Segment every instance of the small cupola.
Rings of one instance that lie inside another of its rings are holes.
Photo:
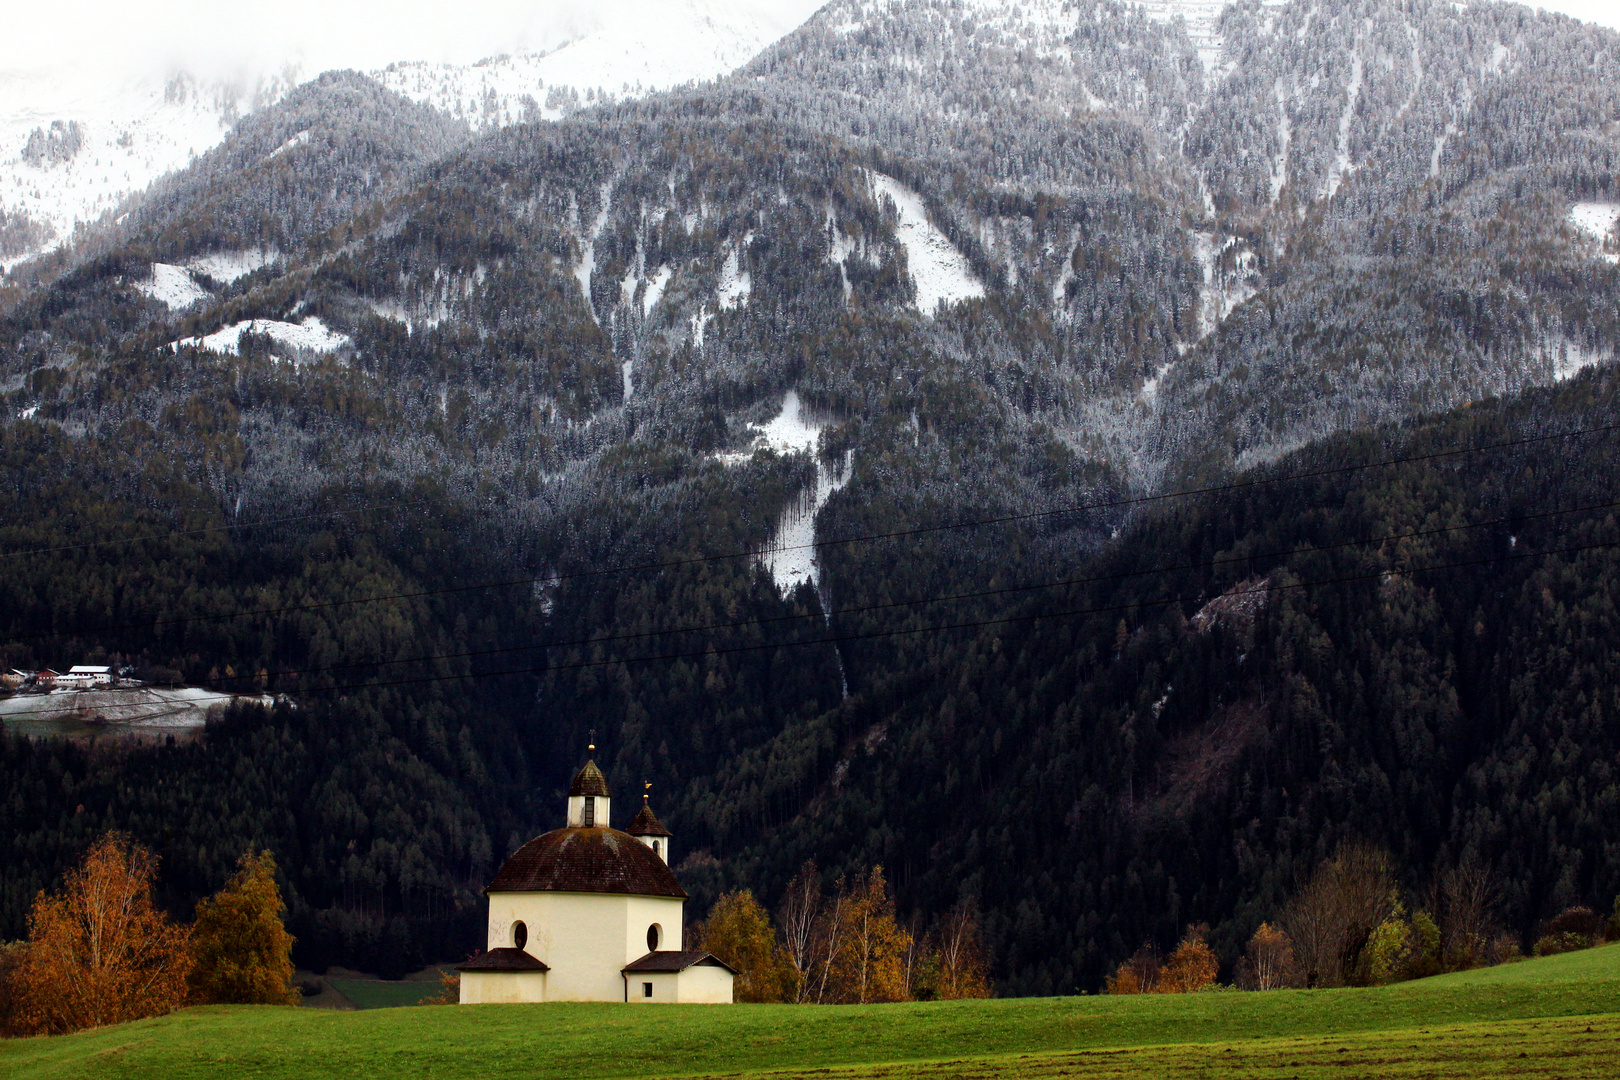
[[[626,831],[630,835],[635,837],[647,846],[668,865],[669,859],[669,843],[672,835],[650,809],[648,792],[652,784],[646,783],[644,787],[643,805]]]
[[[591,757],[578,773],[570,786],[567,807],[567,825],[573,828],[610,827],[610,793],[604,776]],[[593,755],[595,747],[593,743],[588,749]]]

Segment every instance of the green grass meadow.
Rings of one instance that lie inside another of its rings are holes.
[[[1001,1000],[857,1007],[552,1005],[396,1008],[346,1012],[292,1008],[210,1007],[72,1036],[0,1042],[0,1076],[16,1080],[74,1077],[164,1078],[467,1077],[581,1078],[699,1076],[947,1078],[1034,1077],[1514,1077],[1620,1077],[1620,945],[1375,989]]]

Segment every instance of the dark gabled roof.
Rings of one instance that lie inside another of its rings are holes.
[[[681,972],[692,966],[703,965],[718,966],[735,975],[737,971],[706,951],[654,951],[625,966],[621,971],[628,973]]]
[[[668,831],[656,817],[645,802],[643,806],[625,831],[632,836],[647,836],[672,837],[672,833]]]
[[[457,972],[504,972],[549,971],[549,966],[524,950],[511,947],[504,947],[491,950],[479,955],[456,967]]]
[[[663,860],[641,841],[621,831],[603,827],[558,829],[527,842],[509,857],[486,889],[486,893],[539,891],[555,891],[659,896],[685,899],[687,895]]]
[[[609,790],[604,776],[592,760],[588,760],[586,764],[575,777],[569,790],[569,796],[587,796],[610,797]]]

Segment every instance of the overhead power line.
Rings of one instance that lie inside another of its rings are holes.
[[[564,574],[534,575],[431,589],[413,590],[360,597],[128,623],[78,627],[17,636],[7,640],[10,644],[64,637],[186,625],[332,609],[369,603],[427,598],[518,586],[551,585],[624,573],[671,569],[782,552],[881,541],[991,525],[1015,523],[1090,511],[1148,505],[1179,498],[1235,492],[1276,484],[1316,479],[1391,466],[1432,461],[1620,430],[1618,423],[1487,444],[1338,467],[1122,499],[1075,504],[1066,507],[892,531],[831,538],[802,545],[789,545],[673,560],[624,565]]]
[[[1014,624],[1087,615],[1108,614],[1201,601],[1209,598],[1197,594],[1092,607],[998,617],[929,626],[827,636],[790,642],[777,642],[577,662],[568,664],[524,667],[491,672],[428,676],[307,689],[299,692],[332,692],[426,684],[436,682],[565,671],[630,664],[701,658],[783,648],[796,648]],[[1620,547],[1620,541],[1605,542],[1413,568],[1393,573],[1404,576],[1467,568],[1502,562]],[[1382,579],[1393,572],[1387,569],[1369,573],[1267,586],[1255,592],[1272,593]]]
[[[1256,553],[1107,574],[1094,575],[850,607],[827,612],[805,612],[753,619],[690,625],[643,631],[541,642],[486,649],[266,671],[265,676],[270,678],[483,657],[538,650],[593,646],[683,634],[702,633],[817,620],[956,601],[982,599],[1195,570],[1213,570],[1225,566],[1322,553],[1520,523],[1620,507],[1620,499],[1602,503],[1424,530],[1407,531],[1327,545]]]
[[[702,658],[777,649],[800,648],[1025,623],[1088,615],[1109,614],[1208,601],[1208,594],[1198,593],[1055,611],[1043,611],[925,626],[828,635],[789,641],[764,642],[717,648],[709,645],[699,649],[510,668],[502,670],[435,675],[300,688],[298,694],[342,692],[589,669],[603,667]],[[1402,577],[1620,547],[1620,541],[1607,541],[1558,548],[1519,552],[1404,569],[1384,568],[1371,572],[1257,587],[1253,593],[1268,594],[1384,579],[1392,575]],[[6,717],[43,713],[49,709],[11,710]],[[338,666],[319,670],[342,670]]]
[[[175,530],[124,537],[115,537],[56,546],[0,552],[0,559],[10,559],[43,554],[50,554],[127,544],[250,529],[271,525],[322,518],[355,515],[377,509],[404,510],[429,504],[425,499],[408,503],[382,502],[346,509],[338,509],[232,523],[186,530]]]

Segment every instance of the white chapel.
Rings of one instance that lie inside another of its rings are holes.
[[[685,892],[669,868],[670,834],[646,803],[625,831],[610,828],[611,799],[606,779],[591,759],[574,778],[567,800],[567,826],[528,841],[508,858],[485,891],[488,902],[488,951],[459,966],[461,1004],[573,1001],[732,1003],[734,971],[707,952],[682,951]]]

